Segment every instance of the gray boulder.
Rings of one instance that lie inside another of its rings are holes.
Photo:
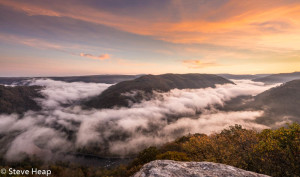
[[[140,171],[133,175],[133,177],[269,177],[266,175],[260,174],[248,171],[243,170],[238,168],[227,165],[217,163],[207,162],[181,162],[169,160],[158,160],[147,163],[140,170]]]

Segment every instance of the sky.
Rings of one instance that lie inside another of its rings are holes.
[[[294,0],[189,0],[63,0],[0,0],[0,76],[59,76],[105,74],[152,74],[175,73],[221,73],[244,74],[279,73],[300,71],[300,0]]]

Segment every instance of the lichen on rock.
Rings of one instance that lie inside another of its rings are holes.
[[[240,176],[247,177],[269,177],[266,175],[260,174],[244,170],[234,167],[227,165],[217,163],[207,162],[181,162],[169,160],[157,160],[148,163],[143,166],[137,173],[132,176],[135,177],[230,177],[242,177]]]

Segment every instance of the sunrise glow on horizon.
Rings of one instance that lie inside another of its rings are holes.
[[[254,0],[250,1],[228,0],[141,0],[89,0],[85,1],[77,0],[67,0],[63,1],[51,0],[0,0],[0,77],[13,76],[58,76],[108,74],[152,74],[175,73],[215,73],[248,74],[281,73],[300,71],[300,0]]]

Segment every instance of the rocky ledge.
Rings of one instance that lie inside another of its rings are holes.
[[[269,177],[266,175],[260,174],[244,170],[234,167],[227,165],[217,163],[207,162],[181,162],[169,160],[157,160],[146,164],[141,168],[139,172],[132,176],[135,177],[242,177],[240,176],[247,177]]]

